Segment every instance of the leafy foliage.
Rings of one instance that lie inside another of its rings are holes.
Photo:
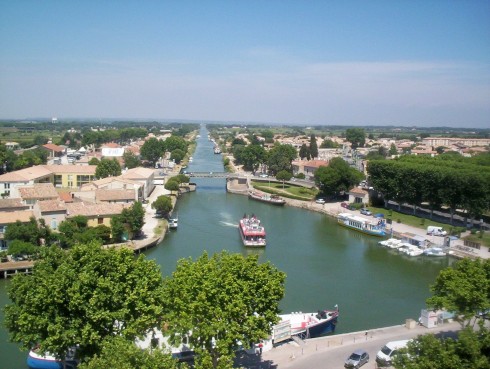
[[[106,368],[129,369],[139,368],[144,369],[171,369],[184,368],[178,365],[176,360],[172,358],[171,354],[158,349],[142,349],[138,347],[132,342],[120,337],[114,337],[114,338],[103,341],[101,353],[95,356],[85,363],[78,364],[78,369],[97,369]]]
[[[96,171],[95,172],[95,176],[100,179],[113,176],[119,176],[121,173],[121,168],[119,162],[114,158],[110,159],[102,158],[100,162],[97,165]]]
[[[351,146],[353,150],[357,149],[359,147],[363,147],[365,143],[366,133],[365,135],[365,130],[362,128],[348,128],[346,131],[346,140],[350,142],[352,146]]]
[[[149,161],[153,166],[163,154],[165,151],[165,147],[163,141],[159,140],[154,137],[152,137],[144,143],[140,149],[140,153],[142,158]]]
[[[165,217],[168,217],[169,213],[172,211],[173,207],[172,202],[170,197],[165,195],[161,195],[163,196],[158,196],[156,200],[151,204],[151,207],[156,210],[157,213],[160,214]]]
[[[442,270],[436,279],[435,284],[430,287],[434,295],[427,299],[427,305],[436,309],[441,308],[456,312],[465,321],[469,323],[478,311],[485,311],[490,309],[490,260],[477,260],[464,259],[455,263],[453,267]]]
[[[129,151],[125,151],[123,155],[124,164],[126,168],[130,169],[135,168],[141,166],[141,162],[139,159],[133,152]]]
[[[291,145],[287,144],[277,144],[269,151],[268,162],[268,166],[270,171],[275,174],[283,170],[287,171],[292,172],[292,161],[297,158],[297,153],[295,148]]]
[[[127,249],[103,249],[96,243],[78,245],[69,251],[65,251],[55,246],[43,249],[42,259],[36,263],[30,276],[21,275],[14,277],[8,291],[12,303],[5,307],[5,322],[13,341],[18,342],[26,349],[39,342],[42,353],[48,351],[59,358],[63,357],[69,348],[78,345],[82,359],[90,358],[102,351],[104,340],[115,336],[119,336],[132,340],[159,324],[165,302],[162,298],[162,278],[158,266],[152,261],[145,260],[143,256],[135,258],[132,251]]]
[[[258,257],[254,255],[245,257],[241,255],[223,252],[210,258],[206,252],[194,262],[190,258],[180,260],[171,278],[165,280],[165,300],[168,304],[165,313],[165,318],[172,341],[179,342],[179,338],[187,335],[192,331],[189,339],[191,346],[199,356],[196,368],[230,368],[239,341],[247,345],[268,337],[272,324],[278,321],[278,304],[284,294],[285,275],[268,263],[258,265]]]
[[[348,191],[363,179],[363,174],[354,168],[350,167],[347,162],[340,158],[333,158],[327,167],[322,166],[318,168],[314,175],[316,184],[326,196],[327,195],[334,196],[343,191]]]
[[[31,217],[28,223],[24,223],[17,221],[14,223],[7,226],[4,236],[4,239],[9,241],[18,240],[30,243],[34,245],[41,245],[44,243],[48,243],[51,237],[51,233],[50,229],[46,225],[44,219],[40,219],[38,222],[34,217]]]

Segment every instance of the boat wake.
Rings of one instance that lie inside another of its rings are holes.
[[[220,221],[220,224],[228,227],[232,227],[236,228],[239,226],[235,223],[233,223],[225,221]]]

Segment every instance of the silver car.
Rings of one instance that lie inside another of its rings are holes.
[[[346,359],[344,366],[346,368],[358,368],[365,364],[369,361],[369,355],[366,351],[362,349],[359,349],[355,351]]]

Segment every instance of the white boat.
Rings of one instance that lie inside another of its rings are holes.
[[[406,243],[403,243],[401,247],[398,248],[398,251],[405,254],[409,256],[418,256],[423,254],[423,249],[417,246]]]
[[[394,249],[396,249],[402,246],[402,241],[398,239],[393,238],[389,238],[391,239],[381,241],[378,243],[382,245],[382,246]]]
[[[27,364],[30,369],[72,369],[76,368],[78,362],[75,358],[75,349],[70,349],[64,361],[56,358],[56,357],[49,353],[42,355],[36,348],[29,351],[27,359]]]
[[[447,251],[444,249],[440,247],[432,247],[425,249],[423,253],[427,256],[436,256],[438,257],[447,255]]]
[[[338,224],[345,227],[356,230],[369,235],[384,237],[386,235],[385,228],[385,220],[380,219],[378,220],[372,220],[368,219],[348,213],[338,213],[337,218]]]
[[[168,223],[170,229],[174,229],[178,228],[178,216],[174,217],[169,218]]]
[[[336,305],[334,310],[320,310],[316,313],[309,313],[295,312],[288,314],[283,314],[279,315],[281,321],[273,327],[272,338],[274,344],[289,339],[293,336],[299,336],[302,338],[315,338],[335,331],[339,313],[338,307]]]

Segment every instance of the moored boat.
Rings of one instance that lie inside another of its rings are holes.
[[[424,255],[429,256],[434,256],[438,257],[447,256],[447,252],[444,248],[438,247],[431,247],[429,248],[428,248],[423,251]]]
[[[178,227],[178,216],[173,217],[169,218],[168,223],[170,229],[177,229]]]
[[[336,305],[334,310],[320,310],[316,313],[309,313],[295,312],[288,314],[278,315],[282,319],[278,324],[274,326],[273,333],[273,339],[275,344],[293,336],[300,336],[303,338],[313,338],[334,332],[337,324],[339,313],[338,307]]]
[[[386,225],[385,221],[381,219],[374,221],[358,216],[354,215],[350,213],[339,213],[337,216],[338,225],[339,224],[348,228],[356,230],[369,235],[384,237],[386,234]]]
[[[249,198],[252,199],[276,205],[283,205],[287,202],[284,199],[276,195],[271,194],[257,191],[250,191],[249,194]]]
[[[423,251],[424,250],[415,245],[410,244],[406,243],[403,243],[398,249],[398,251],[405,254],[409,256],[417,256],[422,255]]]
[[[214,154],[221,154],[221,149],[217,146],[215,146],[214,150]]]
[[[77,362],[75,359],[75,350],[70,350],[64,361],[56,358],[56,357],[48,353],[42,355],[37,349],[33,349],[29,351],[27,359],[27,364],[30,369],[71,369],[76,368]]]
[[[266,233],[265,229],[261,224],[260,220],[254,215],[250,216],[245,215],[239,222],[239,232],[243,242],[244,246],[253,247],[262,247],[266,246]]]

